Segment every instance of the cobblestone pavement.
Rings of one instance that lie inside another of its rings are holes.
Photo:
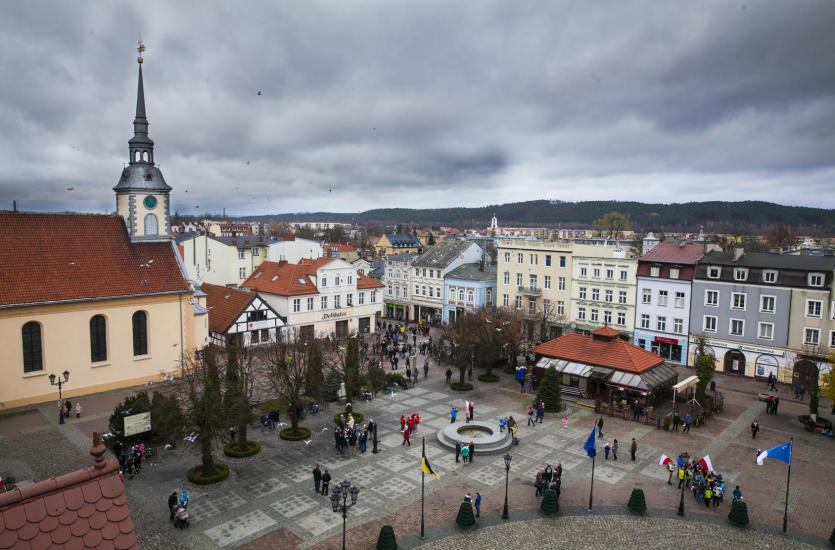
[[[469,400],[475,403],[475,419],[491,421],[512,413],[520,423],[520,444],[509,451],[513,456],[509,479],[511,518],[539,509],[532,482],[537,468],[561,461],[564,471],[561,506],[582,511],[588,504],[591,464],[581,447],[597,417],[591,409],[569,402],[569,429],[562,428],[561,416],[547,413],[544,424],[525,426],[525,408],[533,395],[520,393],[512,377],[502,374],[502,381],[493,385],[476,381],[474,392],[453,392],[443,385],[443,367],[433,367],[429,379],[412,389],[357,405],[357,410],[379,422],[379,454],[366,453],[341,458],[335,453],[332,433],[334,405],[324,414],[306,417],[301,424],[314,430],[309,442],[285,442],[276,437],[278,432],[253,430],[249,438],[262,442],[263,451],[250,459],[231,459],[218,452],[215,458],[231,465],[231,477],[217,486],[197,487],[185,481],[185,470],[199,462],[199,451],[189,448],[164,451],[145,465],[143,473],[125,486],[142,550],[241,548],[245,550],[310,548],[322,550],[342,547],[342,518],[331,511],[328,499],[314,493],[311,471],[315,463],[330,470],[334,483],[347,478],[360,489],[358,504],[347,513],[348,548],[373,548],[381,525],[392,524],[403,547],[415,547],[420,525],[420,440],[425,436],[427,453],[441,480],[425,477],[425,528],[447,536],[464,492],[482,492],[484,517],[498,517],[504,501],[505,466],[501,455],[478,455],[471,465],[456,464],[453,453],[438,444],[435,432],[449,423],[449,407]],[[595,461],[594,506],[624,506],[633,487],[643,487],[651,510],[676,510],[680,493],[666,483],[666,473],[657,463],[661,453],[673,456],[684,450],[697,457],[708,451],[716,468],[733,484],[741,484],[753,523],[773,528],[782,525],[786,467],[782,462],[768,460],[763,468],[754,465],[755,449],[772,447],[794,435],[795,452],[789,509],[790,542],[798,548],[793,532],[827,539],[834,524],[833,440],[804,432],[794,418],[808,407],[790,398],[783,387],[779,416],[766,416],[755,396],[761,383],[716,375],[725,396],[725,411],[689,434],[670,433],[630,421],[605,417],[605,441],[620,440],[620,461]],[[84,417],[59,427],[51,404],[0,416],[0,472],[13,474],[19,479],[44,479],[88,464],[92,430],[105,432],[110,411],[129,391],[119,391],[82,398]],[[754,530],[725,532],[727,506],[718,512],[699,509],[688,495],[685,513],[742,547],[750,547],[766,535]],[[678,532],[688,533],[689,526],[667,518],[646,520],[616,517],[611,525],[640,525],[646,530],[641,547],[658,547]],[[174,531],[167,521],[166,495],[186,487],[191,495],[191,528]],[[399,414],[419,412],[422,422],[410,448],[401,445]],[[753,442],[747,425],[759,413],[761,433]],[[630,461],[627,446],[633,436],[638,442],[637,462]],[[566,533],[566,540],[582,546],[582,530]],[[681,549],[697,539],[691,533],[674,540]],[[466,537],[490,537],[485,526]],[[458,548],[452,539],[432,548]],[[514,522],[496,532],[514,532]],[[629,538],[612,542],[630,548]],[[607,536],[602,526],[594,536]],[[589,517],[589,530],[598,518]]]
[[[584,550],[591,548],[616,548],[620,550],[648,550],[652,549],[701,550],[712,547],[733,548],[757,548],[801,550],[814,547],[776,535],[739,529],[727,526],[684,521],[672,519],[640,518],[614,516],[596,516],[592,517],[547,518],[500,524],[487,527],[437,540],[417,548],[437,550],[505,550],[509,548]]]

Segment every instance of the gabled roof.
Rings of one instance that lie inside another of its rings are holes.
[[[327,251],[340,252],[354,252],[355,248],[350,244],[336,243],[325,243],[323,246],[323,250]]]
[[[357,288],[358,290],[378,288],[384,288],[385,286],[383,283],[377,280],[361,274],[357,272]]]
[[[394,248],[423,248],[423,243],[413,235],[409,234],[386,234],[385,237]]]
[[[189,288],[177,261],[177,255],[171,242],[131,242],[122,218],[116,215],[23,213],[15,212],[0,212],[0,291],[0,307],[42,303],[181,292],[187,292]]]
[[[243,282],[240,286],[256,291],[283,296],[292,296],[318,294],[318,290],[310,277],[312,264],[321,260],[328,262],[333,260],[321,257],[310,264],[291,264],[284,262],[276,262],[264,261],[256,268],[247,280]],[[311,273],[315,274],[317,269],[313,268]]]
[[[497,265],[488,265],[481,269],[479,263],[468,263],[459,266],[446,274],[445,278],[472,281],[491,281],[495,282],[497,279]]]
[[[214,332],[222,334],[226,331],[257,296],[257,294],[250,292],[207,283],[203,283],[199,289],[207,294],[206,304],[209,309],[209,329]]]
[[[767,253],[745,253],[738,259],[734,260],[732,251],[727,252],[719,251],[712,251],[704,256],[699,263],[704,264],[725,265],[743,267],[782,269],[790,269],[801,271],[830,271],[835,270],[835,256],[813,256],[787,255]]]
[[[451,239],[447,239],[432,247],[419,258],[413,262],[413,267],[422,267],[445,268],[469,247],[475,243],[465,240]]]
[[[593,335],[569,334],[549,341],[530,349],[536,354],[554,358],[558,358],[589,365],[601,366],[634,373],[640,373],[665,362],[662,358],[657,355],[637,346],[631,344],[617,337],[621,333],[608,327],[603,327],[592,332]]]
[[[95,458],[94,466],[0,494],[0,548],[24,550],[54,548],[139,550],[122,482],[119,477],[119,463],[115,458],[107,462],[103,457],[106,450],[94,433],[94,446],[90,452]]]
[[[700,258],[705,254],[703,245],[699,244],[685,243],[682,247],[679,243],[673,242],[663,242],[654,247],[644,255],[640,257],[640,262],[648,262],[667,263],[687,265],[695,265]]]

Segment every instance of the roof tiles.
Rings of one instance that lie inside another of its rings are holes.
[[[290,263],[264,261],[256,268],[247,280],[243,282],[240,286],[257,291],[284,296],[292,296],[318,294],[318,290],[309,276],[312,265],[288,264]],[[329,262],[331,259],[323,259]],[[316,271],[314,266],[312,273]]]
[[[199,289],[207,294],[206,304],[209,309],[209,329],[216,333],[224,333],[241,314],[252,301],[256,295],[252,292],[220,286],[207,283],[203,283]]]
[[[546,342],[531,349],[536,354],[573,361],[579,363],[608,367],[627,372],[641,373],[665,361],[657,355],[616,337],[620,333],[608,327],[604,327],[594,331],[592,336],[577,334],[569,334]]]
[[[131,243],[122,218],[114,215],[68,214],[44,214],[9,212],[0,212],[0,292],[0,306],[8,306],[39,303],[187,291],[188,286],[179,267],[174,250],[170,242]]]

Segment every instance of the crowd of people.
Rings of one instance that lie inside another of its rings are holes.
[[[355,456],[357,452],[365,453],[367,449],[368,438],[373,437],[375,427],[373,418],[360,427],[354,420],[353,414],[349,413],[346,415],[341,413],[337,421],[337,425],[334,430],[335,446],[340,455],[346,455]]]
[[[678,455],[676,467],[671,461],[668,467],[670,474],[668,478],[668,484],[672,484],[669,478],[675,470],[679,481],[678,488],[690,489],[696,504],[704,503],[707,509],[719,509],[726,493],[726,484],[721,474],[715,472],[702,461],[690,460],[687,454]],[[738,484],[733,492],[733,500],[742,500],[742,494]]]
[[[561,479],[563,471],[561,464],[561,462],[558,462],[556,467],[552,468],[550,464],[547,464],[536,473],[534,483],[536,490],[535,496],[543,496],[545,490],[551,489],[556,491],[556,492],[559,497],[561,486]]]
[[[400,429],[403,436],[403,441],[401,445],[406,445],[411,446],[410,438],[412,434],[417,432],[420,421],[420,417],[418,413],[413,413],[407,417],[403,413],[400,418]]]

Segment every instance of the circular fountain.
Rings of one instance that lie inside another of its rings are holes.
[[[509,448],[513,442],[508,429],[501,433],[498,429],[498,423],[494,424],[478,421],[472,421],[468,423],[452,423],[437,432],[437,436],[442,445],[454,449],[457,442],[463,446],[472,441],[476,444],[476,454],[493,454],[500,453]]]

